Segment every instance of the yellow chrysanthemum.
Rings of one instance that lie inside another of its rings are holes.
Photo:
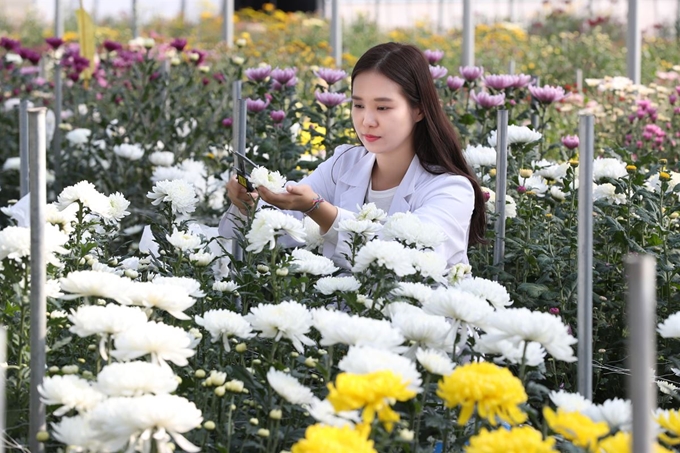
[[[465,453],[539,453],[558,452],[554,448],[555,442],[554,438],[543,439],[542,433],[530,426],[512,428],[511,430],[501,429],[494,431],[488,431],[484,428],[475,436],[470,439],[469,445],[465,447]]]
[[[316,424],[307,428],[305,437],[292,446],[291,453],[342,453],[346,452],[361,453],[378,453],[373,447],[374,442],[368,439],[369,431],[354,429],[348,426],[340,427],[325,426]]]
[[[312,154],[316,155],[319,151],[323,150],[323,145],[324,137],[326,134],[326,128],[317,124],[306,121],[302,124],[302,127],[299,133],[299,141],[302,146],[311,146]],[[314,135],[310,132],[311,128],[315,131]]]
[[[670,445],[676,445],[680,444],[680,411],[676,410],[670,410],[668,411],[661,412],[655,417],[657,422],[666,432],[660,434],[659,436],[662,440]]]
[[[517,406],[527,401],[528,397],[520,380],[507,369],[487,362],[467,364],[456,368],[453,373],[439,381],[437,395],[444,400],[448,407],[462,406],[458,421],[458,425],[463,425],[471,418],[476,406],[478,416],[482,417],[494,426],[497,424],[497,417],[510,424],[516,424],[524,422],[527,417]]]
[[[329,394],[327,398],[337,412],[355,410],[363,408],[362,418],[365,423],[371,424],[377,414],[379,420],[383,423],[387,430],[391,431],[395,422],[399,421],[399,414],[393,411],[390,406],[397,401],[407,401],[415,396],[415,392],[407,388],[409,383],[399,376],[388,370],[362,375],[347,373],[342,373],[337,376],[335,384],[328,384]]]
[[[599,443],[597,451],[599,453],[632,453],[632,435],[628,432],[619,431],[616,435],[608,437]],[[672,453],[671,451],[655,443],[654,446],[654,453]]]
[[[582,448],[593,449],[597,447],[599,439],[608,434],[610,430],[607,422],[595,422],[588,417],[578,412],[568,412],[558,408],[557,413],[550,408],[546,407],[543,411],[544,416],[551,429],[573,443],[575,445]]]

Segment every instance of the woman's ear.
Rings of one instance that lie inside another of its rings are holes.
[[[419,122],[424,118],[424,114],[423,109],[419,106],[415,108],[414,107],[413,114],[414,122]]]

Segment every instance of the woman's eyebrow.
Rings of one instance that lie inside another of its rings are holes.
[[[379,98],[374,98],[373,101],[384,102],[388,101],[389,102],[393,101],[393,99],[388,97],[377,97]],[[352,95],[352,99],[360,101],[363,100],[361,97],[354,95]]]

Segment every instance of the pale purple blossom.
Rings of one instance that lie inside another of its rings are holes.
[[[513,87],[515,80],[515,76],[503,74],[504,75],[488,75],[484,77],[484,85],[488,88],[500,91]]]
[[[246,101],[246,106],[248,111],[251,112],[257,113],[263,111],[269,104],[269,100],[265,101],[264,101],[260,99],[254,99],[247,98]]]
[[[281,123],[285,117],[286,116],[284,111],[282,110],[275,110],[270,112],[270,116],[272,120],[276,123]]]
[[[332,85],[347,77],[347,73],[343,70],[339,69],[327,68],[321,68],[313,72],[315,75],[325,81],[328,85]]]
[[[325,106],[331,108],[337,106],[341,104],[349,101],[350,99],[341,93],[333,92],[321,92],[317,90],[315,93],[316,100]]]
[[[271,71],[270,75],[271,79],[272,79],[282,85],[286,85],[289,82],[296,77],[297,68],[289,68],[280,69],[278,67]]]
[[[575,135],[566,135],[568,136],[564,136],[561,140],[562,144],[569,149],[574,149],[578,147],[580,143],[579,141],[579,137]]]
[[[432,50],[428,49],[423,52],[425,57],[431,65],[433,65],[440,61],[443,57],[444,56],[444,52],[440,50]]]
[[[447,82],[447,87],[453,91],[456,91],[463,87],[465,80],[457,76],[449,76],[447,79],[446,84]]]
[[[294,76],[284,84],[283,84],[276,80],[273,80],[271,85],[272,89],[276,91],[280,91],[284,88],[293,87],[297,84],[298,79]]]
[[[448,71],[445,67],[441,66],[429,66],[429,68],[431,75],[434,80],[444,77],[448,72]]]
[[[538,87],[530,86],[529,90],[531,94],[535,100],[542,104],[549,104],[560,101],[566,97],[563,87],[556,87],[547,85],[542,87]]]
[[[529,85],[532,81],[532,76],[523,74],[518,74],[520,75],[513,75],[514,79],[515,79],[512,87],[515,88],[523,88]]]
[[[270,65],[265,65],[259,67],[246,69],[245,74],[248,79],[255,82],[260,81],[264,81],[268,77],[269,77],[272,71]]]
[[[474,102],[484,109],[488,109],[500,106],[504,104],[505,100],[505,94],[503,93],[496,95],[490,95],[489,93],[481,91],[478,94],[471,90],[470,96]]]
[[[484,71],[483,67],[469,66],[459,67],[459,71],[461,75],[466,81],[471,82],[481,77]]]

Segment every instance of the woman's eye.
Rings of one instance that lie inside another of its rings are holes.
[[[353,108],[363,108],[363,105],[357,104],[353,104]]]
[[[379,107],[377,107],[377,110],[382,111],[387,110],[390,108],[383,106]]]

